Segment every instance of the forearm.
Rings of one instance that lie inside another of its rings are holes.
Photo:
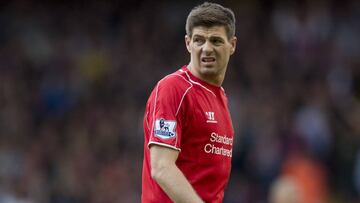
[[[154,178],[160,186],[171,199],[176,203],[201,203],[203,202],[199,196],[197,194],[189,182],[180,170],[176,165],[171,165],[158,170],[154,173]]]

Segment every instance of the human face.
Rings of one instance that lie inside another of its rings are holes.
[[[236,37],[233,37],[229,40],[224,26],[219,26],[207,27],[199,26],[193,28],[193,32],[192,36],[185,36],[185,41],[186,45],[191,57],[190,63],[188,67],[192,74],[205,81],[211,84],[219,86],[221,85],[224,79],[226,70],[230,56],[234,53],[236,46]]]

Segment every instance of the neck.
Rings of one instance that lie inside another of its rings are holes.
[[[210,84],[215,86],[219,86],[219,88],[222,84],[224,79],[224,73],[218,74],[214,74],[208,73],[210,74],[203,74],[195,69],[192,65],[191,62],[187,67],[190,72],[195,76],[200,79]]]

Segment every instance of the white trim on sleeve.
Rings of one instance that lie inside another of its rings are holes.
[[[153,144],[169,148],[176,150],[180,152],[181,150],[181,149],[171,145],[158,142],[152,141],[151,140],[148,144],[148,149],[152,143]]]

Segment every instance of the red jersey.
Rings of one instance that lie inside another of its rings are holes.
[[[149,145],[154,144],[170,148],[180,151],[176,164],[185,176],[199,196],[207,203],[215,203],[222,202],[224,195],[224,190],[230,176],[233,139],[234,132],[230,115],[228,108],[228,102],[223,89],[205,82],[197,78],[185,66],[172,74],[165,77],[157,83],[148,100],[146,107],[144,118],[144,157],[142,177],[142,203],[160,203],[172,202],[166,194],[151,176]]]

